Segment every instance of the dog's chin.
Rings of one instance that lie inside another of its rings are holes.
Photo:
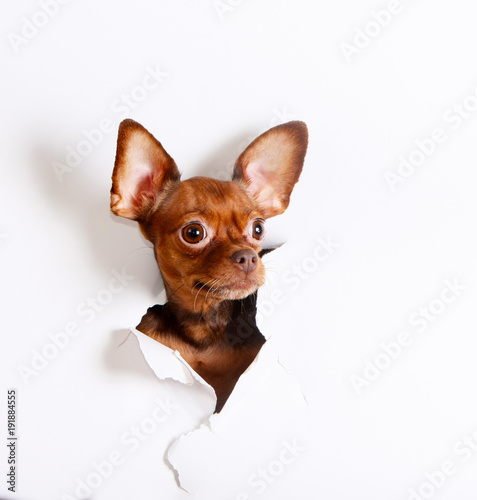
[[[197,290],[199,288],[201,289],[200,293],[211,299],[220,300],[240,300],[256,292],[264,283],[258,279],[246,279],[233,282],[210,288],[199,282],[193,287]]]
[[[224,290],[219,290],[215,297],[224,300],[239,300],[244,298],[248,296],[257,291],[260,286],[254,285],[252,286],[236,287],[226,288],[222,289]]]

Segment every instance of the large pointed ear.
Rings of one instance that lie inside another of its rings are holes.
[[[306,124],[300,121],[292,121],[272,128],[253,141],[238,158],[234,168],[233,179],[244,183],[246,188],[258,204],[265,218],[273,217],[285,211],[288,206],[291,193],[301,173],[308,144],[308,132]]]
[[[126,119],[119,126],[116,157],[112,178],[111,201],[111,209],[114,214],[133,220],[143,221],[154,206],[163,192],[171,183],[180,179],[180,174],[174,161],[155,138],[142,126],[133,120]]]

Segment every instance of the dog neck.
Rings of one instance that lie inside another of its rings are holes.
[[[176,294],[171,294],[166,285],[166,294],[168,299],[164,307],[169,314],[177,332],[183,340],[197,348],[209,346],[220,341],[223,336],[233,308],[231,301],[221,300],[204,300],[201,296],[192,302],[185,302]]]
[[[185,307],[173,296],[163,305],[157,305],[150,308],[142,319],[137,329],[157,340],[161,341],[170,346],[176,341],[183,342],[198,350],[210,348],[212,346],[231,349],[250,348],[260,348],[265,340],[256,324],[256,310],[257,292],[238,300],[227,300],[217,301],[200,311],[191,311]]]

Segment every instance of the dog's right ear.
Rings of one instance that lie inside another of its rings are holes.
[[[245,149],[236,161],[233,174],[233,180],[242,183],[257,203],[262,214],[266,219],[283,213],[288,206],[293,189],[300,176],[303,166],[308,144],[308,130],[305,123],[300,121],[291,121],[272,128],[258,137]]]
[[[126,119],[119,126],[116,157],[112,178],[111,201],[111,210],[116,215],[141,222],[145,220],[150,211],[155,205],[159,197],[171,182],[179,181],[180,174],[174,161],[157,140],[143,126],[131,119]]]

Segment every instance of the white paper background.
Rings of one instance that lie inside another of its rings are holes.
[[[94,499],[188,499],[162,458],[174,437],[193,428],[204,416],[180,387],[160,383],[139,357],[116,348],[162,291],[152,253],[135,226],[109,214],[109,193],[117,126],[124,117],[133,117],[158,137],[186,177],[203,173],[224,179],[242,148],[259,133],[285,120],[302,119],[309,125],[310,145],[304,172],[287,213],[269,224],[270,241],[289,241],[269,264],[269,283],[261,294],[260,319],[268,331],[282,331],[278,344],[283,365],[298,378],[309,402],[309,423],[262,445],[269,456],[258,468],[243,450],[242,488],[229,490],[227,499],[402,500],[420,498],[475,500],[477,496],[476,304],[477,152],[477,90],[475,8],[471,1],[416,0],[315,2],[302,0],[225,0],[44,2],[5,3],[0,22],[2,67],[0,136],[2,161],[0,241],[2,298],[0,434],[6,437],[7,389],[16,387],[18,400],[18,493],[7,496],[7,450],[0,456],[2,497],[30,500],[75,499],[75,488],[103,465],[103,475],[90,496]],[[393,190],[384,175],[398,172],[401,157],[419,163]],[[83,152],[69,172],[57,176],[51,165],[65,162],[70,146]],[[45,350],[52,357],[25,382],[19,372]],[[285,443],[299,443],[296,460],[283,462]],[[358,391],[351,381],[352,376],[370,379]],[[78,324],[77,335],[68,339],[58,334]],[[56,354],[51,338],[68,342]],[[109,469],[103,461],[122,462]],[[217,470],[216,485],[224,488]],[[407,347],[395,347],[399,337]],[[419,153],[418,141],[428,154]]]

